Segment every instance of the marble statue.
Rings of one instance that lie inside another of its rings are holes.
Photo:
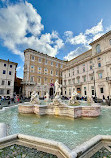
[[[31,98],[30,103],[35,104],[40,104],[39,97],[39,95],[35,92],[37,91],[33,91],[31,94]]]
[[[57,79],[55,82],[55,98],[60,98],[61,94],[61,89],[62,85],[60,84],[59,83]]]
[[[71,96],[71,97],[69,101],[69,105],[79,104],[79,103],[76,98],[78,94],[76,91],[74,91]]]

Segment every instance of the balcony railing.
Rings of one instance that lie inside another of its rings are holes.
[[[35,82],[27,81],[22,81],[21,84],[33,85],[37,84]]]

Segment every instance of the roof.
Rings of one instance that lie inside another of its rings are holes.
[[[30,51],[32,51],[41,55],[47,56],[47,57],[58,60],[64,62],[68,62],[63,60],[56,58],[58,57],[52,57],[48,55],[37,51],[30,48],[29,48],[25,50],[24,49],[24,53]]]
[[[111,35],[111,29],[110,31],[106,33],[99,38],[89,44],[90,46],[91,44],[91,46],[105,37],[107,37],[110,33]]]
[[[86,56],[84,55],[86,55],[90,56],[92,52],[91,53],[92,49],[89,49],[89,50],[81,54],[74,58],[69,61],[70,62],[71,62],[83,56],[86,58]]]
[[[2,61],[13,64],[17,66],[19,64],[14,62],[13,62],[8,59],[9,60],[0,59],[0,61]]]

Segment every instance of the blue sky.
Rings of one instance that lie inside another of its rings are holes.
[[[31,48],[39,51],[40,52],[46,53],[49,55],[58,57],[60,59],[70,60],[83,52],[91,48],[89,45],[89,43],[96,39],[111,29],[111,0],[51,0],[29,0],[25,1],[21,0],[0,0],[0,58],[13,61],[18,63],[17,76],[19,77],[23,77],[23,73],[24,57],[23,51],[27,48]]]

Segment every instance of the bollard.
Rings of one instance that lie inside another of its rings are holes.
[[[4,123],[0,123],[0,138],[7,136],[7,125]]]

